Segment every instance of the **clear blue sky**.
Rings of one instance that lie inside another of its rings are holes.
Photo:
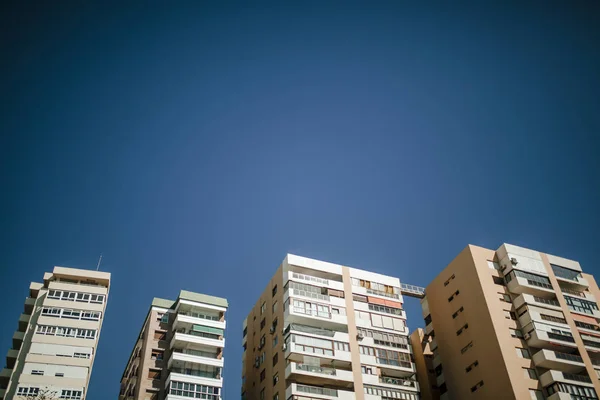
[[[496,249],[504,241],[579,260],[586,271],[599,272],[600,180],[600,2],[540,2],[530,6],[447,3],[426,8],[408,8],[408,2],[282,2],[252,6],[223,2],[121,2],[106,6],[71,1],[15,2],[0,9],[0,153],[2,194],[0,198],[0,290],[3,302],[0,353],[8,350],[29,284],[55,265],[94,268],[101,251],[104,255],[103,270],[112,272],[113,281],[88,400],[117,399],[121,374],[152,297],[174,298],[181,288],[229,298],[224,399],[236,399],[241,390],[241,321],[287,252],[399,276],[404,281],[425,286],[468,242]],[[408,305],[411,328],[423,324],[416,300]]]

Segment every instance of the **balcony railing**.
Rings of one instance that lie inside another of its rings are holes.
[[[216,371],[212,372],[189,369],[175,368],[171,368],[171,372],[185,375],[192,376],[207,378],[216,379],[220,379],[220,372]]]
[[[575,339],[571,336],[553,333],[554,332],[547,332],[547,334],[549,338],[563,341],[574,343],[575,341]]]
[[[553,299],[547,299],[536,296],[533,296],[535,301],[539,303],[560,307],[560,305],[558,301]]]
[[[297,384],[297,390],[300,392],[312,394],[329,396],[334,397],[338,397],[338,391],[334,389],[324,388],[312,386]]]
[[[577,381],[579,382],[592,383],[592,382],[589,376],[585,375],[574,374],[570,373],[562,372],[563,377],[566,379]]]
[[[591,362],[593,365],[600,366],[600,359],[597,359],[591,358]]]
[[[173,352],[182,354],[186,354],[194,356],[204,357],[206,358],[217,359],[217,355],[216,353],[201,351],[189,349],[179,349],[175,348],[174,350],[173,348]]]
[[[585,346],[588,346],[596,348],[600,348],[600,343],[590,340],[583,339],[583,342]]]
[[[296,279],[299,279],[311,282],[319,283],[320,284],[329,285],[329,280],[308,275],[292,272],[292,277]]]
[[[412,362],[394,360],[392,359],[381,358],[377,357],[376,359],[377,363],[384,365],[398,366],[401,367],[408,368],[412,368]]]
[[[382,376],[379,378],[379,382],[381,383],[394,385],[406,387],[416,387],[416,381],[412,380],[408,380],[399,378],[386,377]]]
[[[186,316],[214,321],[220,321],[220,317],[216,316],[212,316],[200,313],[188,311],[179,311],[178,314]]]
[[[296,313],[312,316],[318,316],[318,317],[331,319],[331,313],[326,311],[320,311],[313,309],[308,309],[300,307],[296,307],[294,306],[290,308]]]
[[[399,299],[399,294],[389,293],[382,291],[371,289],[366,289],[367,293],[391,298],[398,299]]]
[[[565,293],[581,297],[585,297],[585,295],[583,292],[576,290],[574,290],[569,288],[561,287],[561,291],[564,293]]]
[[[575,362],[583,363],[583,359],[578,355],[565,353],[555,351],[554,353],[556,358]],[[600,359],[597,364],[600,365]]]
[[[333,368],[324,367],[308,365],[306,364],[296,364],[296,369],[299,370],[313,373],[317,373],[326,375],[335,376],[337,371]]]

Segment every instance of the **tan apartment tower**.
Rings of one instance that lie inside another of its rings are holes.
[[[185,400],[191,398],[198,398],[212,400],[220,400],[223,384],[222,370],[224,365],[223,351],[225,344],[224,333],[226,325],[225,316],[228,306],[227,299],[181,290],[176,301],[154,298],[149,309],[122,376],[119,400]]]
[[[109,292],[111,273],[61,267],[54,267],[53,272],[44,274],[43,283],[31,283],[29,289],[29,297],[25,298],[24,311],[19,318],[18,329],[13,336],[13,345],[6,356],[6,367],[0,372],[0,399],[8,400],[29,398],[43,392],[54,398],[78,400],[85,399],[95,357]]]
[[[420,385],[436,386],[440,394],[433,393],[431,399],[516,399],[579,400],[596,399],[600,388],[600,314],[597,303],[600,293],[593,276],[583,273],[579,262],[504,243],[497,251],[469,245],[426,287],[422,307],[426,325],[424,341],[428,341],[433,353],[434,378],[426,374],[419,374]],[[414,347],[419,339],[415,335]]]
[[[418,399],[419,388],[415,376],[415,365],[412,360],[400,281],[396,278],[348,267],[288,254],[244,321],[243,330],[242,400],[347,400]]]

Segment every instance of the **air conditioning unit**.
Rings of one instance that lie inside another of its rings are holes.
[[[286,351],[287,349],[287,344],[285,343],[283,343],[282,348],[283,351]]]
[[[518,264],[518,260],[517,259],[513,257],[513,258],[510,259],[510,260],[512,264],[512,265],[516,265]]]
[[[524,335],[524,339],[527,340],[529,340],[531,336],[530,335],[529,333],[525,333]]]
[[[357,339],[360,340],[364,339],[364,335],[363,334],[359,332],[357,335]]]

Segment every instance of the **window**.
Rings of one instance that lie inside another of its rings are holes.
[[[367,303],[368,301],[367,297],[363,295],[355,294],[353,294],[353,301],[361,302],[363,303]]]
[[[464,308],[461,306],[452,316],[453,319],[455,319],[458,315],[464,311]]]
[[[375,304],[369,303],[368,306],[369,310],[378,312],[383,313],[397,315],[402,315],[402,309],[398,308],[394,308],[390,307],[382,306]]]
[[[374,344],[397,348],[408,349],[408,337],[398,334],[384,332],[358,327],[357,329],[358,333],[363,335],[363,337],[372,337],[374,340]]]
[[[533,379],[538,379],[535,369],[525,368],[523,368],[524,372],[526,378]]]
[[[456,333],[457,336],[461,335],[464,330],[468,329],[468,324],[465,324],[464,326],[459,329]]]
[[[507,283],[511,281],[513,277],[517,277],[526,279],[528,284],[534,286],[543,287],[541,288],[553,289],[549,279],[547,277],[526,272],[518,270],[514,270],[504,277]]]
[[[44,371],[40,370],[32,370],[31,373],[31,375],[44,375]]]
[[[278,302],[276,301],[275,301],[272,306],[272,312],[274,315],[277,311],[278,306]]]
[[[500,267],[498,263],[488,260],[487,261],[488,267],[491,269],[500,270]]]
[[[169,321],[169,314],[165,313],[162,317],[160,322],[163,323],[168,323]]]
[[[503,279],[504,278],[493,276],[493,280],[494,284],[505,286],[505,283]]]
[[[220,390],[218,387],[215,387],[204,385],[171,381],[170,386],[169,394],[186,397],[199,398],[211,400],[219,400],[219,396]]]
[[[557,277],[560,277],[565,279],[577,281],[578,278],[581,277],[581,273],[579,271],[573,270],[552,264],[551,263],[551,267],[554,273]]]
[[[40,389],[36,387],[18,387],[17,391],[17,395],[22,396],[33,396],[38,395]]]
[[[349,344],[347,343],[339,342],[335,342],[335,349],[338,351],[344,351],[348,352],[350,351]]]
[[[520,348],[516,348],[517,353],[518,357],[527,359],[531,359],[531,357],[530,353],[528,349]]]
[[[273,364],[274,367],[278,362],[278,353],[274,353],[276,354],[274,355],[272,360]]]
[[[499,295],[500,300],[504,301],[505,302],[512,303],[510,295],[503,293],[498,293]]]
[[[278,373],[276,373],[273,377],[273,386],[277,386],[275,385],[277,384],[279,380]]]
[[[83,393],[82,391],[78,390],[62,390],[61,393],[60,399],[78,400],[82,399]]]
[[[90,354],[89,353],[85,353],[75,352],[74,353],[73,357],[76,358],[81,358],[88,359],[90,358]]]
[[[574,320],[576,326],[582,328],[596,331],[600,331],[600,327],[599,326],[575,320],[575,322]]]
[[[160,322],[162,319],[162,317],[166,314],[164,313],[157,313],[157,315],[156,320]]]
[[[448,302],[450,302],[459,294],[459,290],[456,290],[456,291],[453,295],[448,298]]]
[[[261,304],[260,313],[261,315],[264,314],[264,313],[266,309],[266,302],[264,302]]]
[[[161,370],[155,369],[149,369],[148,375],[148,379],[153,379],[153,380],[162,378],[161,377]]]
[[[262,352],[259,358],[259,360],[260,364],[264,363],[266,357],[266,353],[264,352]]]
[[[537,390],[531,389],[529,391],[531,399],[532,400],[545,400],[545,398],[541,390]]]
[[[55,375],[55,377],[64,377],[64,373],[62,373],[56,372]]]
[[[154,333],[154,339],[157,340],[165,340],[166,338],[166,332],[162,331],[160,331],[156,330]]]
[[[277,393],[275,393],[274,397],[273,395],[273,400],[279,400],[279,394]]]
[[[41,314],[45,316],[73,319],[90,320],[99,320],[101,316],[101,313],[96,311],[86,311],[70,309],[66,309],[53,307],[43,307]]]
[[[517,308],[518,314],[519,317],[527,313],[528,311],[528,309],[524,306],[522,306],[522,308],[519,312],[519,308],[518,310]]]
[[[473,341],[469,342],[466,346],[461,349],[461,354],[464,354],[469,349],[473,346],[473,342],[471,342]]]
[[[265,334],[263,334],[260,339],[258,348],[261,349],[265,346],[266,342],[266,338]]]
[[[478,366],[478,362],[477,360],[475,361],[466,368],[466,372],[468,373],[469,372],[474,368]]]
[[[266,371],[264,368],[260,373],[260,381],[262,382],[266,377]]]
[[[521,330],[510,328],[509,329],[510,333],[513,338],[522,338],[523,336]]]
[[[278,343],[278,335],[275,335],[272,340],[272,347],[275,347]]]
[[[260,392],[260,400],[264,400],[265,398],[265,389],[263,388]]]
[[[418,400],[419,396],[418,394],[413,393],[405,391],[393,389],[385,387],[380,387],[368,385],[364,385],[364,392],[369,395],[374,396],[386,400],[397,399]],[[327,395],[332,395],[337,398],[337,392],[331,394],[326,392],[325,393],[313,392],[311,393],[317,393]],[[314,389],[320,389],[319,387]],[[358,396],[355,397],[358,398]]]
[[[274,297],[276,295],[277,291],[277,285],[275,285],[272,290],[272,297]]]
[[[261,330],[264,329],[265,325],[266,325],[266,321],[265,318],[263,318],[260,323],[260,328]]]
[[[565,295],[564,297],[568,307],[571,310],[577,312],[589,314],[593,314],[596,309],[597,312],[598,308],[597,303],[589,301],[575,298],[571,297]]]
[[[152,350],[151,355],[151,359],[154,360],[162,360],[164,356],[164,352],[161,350]]]
[[[450,282],[451,281],[454,279],[455,279],[455,275],[453,273],[450,278],[444,282],[444,286],[448,286],[448,285]]]
[[[567,324],[567,323],[566,319],[549,315],[544,314],[540,314],[541,319],[552,322]]]
[[[475,386],[471,387],[471,392],[474,392],[478,390],[478,389],[484,385],[484,382],[483,381],[479,381]]]
[[[53,336],[57,336],[88,339],[95,339],[96,335],[96,330],[74,328],[60,327],[54,326],[38,325],[36,328],[36,334],[39,334]]]
[[[374,375],[373,372],[373,368],[371,367],[365,366],[361,366],[361,371],[363,374]]]

